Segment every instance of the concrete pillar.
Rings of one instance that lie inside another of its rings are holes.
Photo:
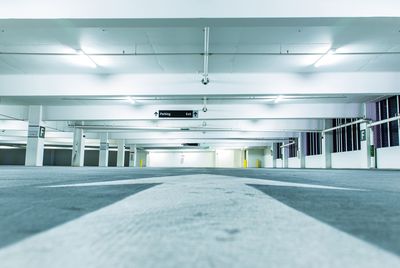
[[[298,139],[298,157],[300,161],[300,168],[304,168],[306,167],[305,163],[306,155],[306,133],[300,133]]]
[[[137,167],[137,149],[136,145],[132,145],[134,146],[130,146],[130,153],[129,166],[132,167]]]
[[[100,143],[99,162],[99,166],[102,167],[107,167],[108,165],[109,146],[108,137],[108,133],[101,133],[100,136]]]
[[[123,140],[119,140],[118,143],[117,161],[117,167],[124,167],[125,161],[125,141]]]
[[[289,151],[289,147],[287,146],[280,148],[282,151],[282,168],[288,168]],[[283,145],[287,145],[289,142],[284,140]]]
[[[85,141],[83,133],[83,129],[75,128],[74,132],[73,141],[72,159],[72,163],[71,163],[73,167],[80,167],[84,166],[84,161],[85,145]]]
[[[331,158],[333,150],[333,133],[331,132],[324,132],[326,133],[322,133],[322,154],[324,158],[324,168],[332,168],[332,162]],[[327,129],[332,127],[332,123],[331,120],[325,120],[324,128]]]
[[[271,146],[267,146],[265,150],[264,151],[264,166],[267,167],[273,167],[272,160],[273,162],[273,155]]]
[[[369,132],[370,137],[369,141],[370,141],[368,152],[369,150],[370,160],[369,164],[370,162],[369,168],[377,168],[377,162],[376,164],[377,156],[376,150],[374,128],[366,128],[370,131],[366,131]],[[368,145],[367,146],[368,148]]]
[[[373,133],[372,128],[367,128],[367,123],[364,123],[360,124],[360,133],[361,147],[362,159],[361,157],[362,168],[375,168],[375,158],[371,156],[371,146],[373,143]]]
[[[26,151],[25,166],[43,166],[44,142],[45,129],[42,121],[42,106],[29,106],[29,119],[28,134]]]

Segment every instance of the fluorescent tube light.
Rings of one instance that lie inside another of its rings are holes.
[[[134,104],[136,103],[136,99],[134,99],[134,98],[129,96],[129,97],[126,98],[126,99],[129,103]]]
[[[280,101],[284,100],[284,96],[277,96],[274,102],[277,103],[282,102]]]
[[[314,66],[317,68],[323,65],[329,64],[332,60],[334,55],[335,55],[336,51],[336,49],[330,49],[321,57],[315,62]]]
[[[97,68],[98,66],[96,62],[88,55],[82,50],[77,50],[77,56],[78,54],[77,60],[79,64],[87,66],[94,68]]]

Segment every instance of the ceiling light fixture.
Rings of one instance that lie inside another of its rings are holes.
[[[336,49],[329,49],[326,53],[317,60],[314,64],[315,67],[317,68],[323,65],[325,65],[331,63],[334,55],[335,55],[336,51]]]
[[[96,62],[87,54],[82,50],[77,50],[77,55],[79,56],[78,58],[79,64],[88,66],[93,68],[97,68],[98,66]]]
[[[136,104],[136,99],[132,97],[131,98],[130,96],[126,98],[127,101],[132,104]]]
[[[274,102],[277,103],[282,102],[280,101],[284,100],[284,96],[280,96],[282,95],[278,96],[277,96]]]

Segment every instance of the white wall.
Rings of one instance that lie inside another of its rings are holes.
[[[362,157],[362,151],[358,150],[360,151],[343,152],[339,153],[333,153],[331,154],[332,168],[365,168],[365,165],[363,164]]]
[[[363,151],[359,150],[359,151],[346,152],[338,153],[332,153],[331,158],[332,164],[332,168],[352,168],[356,169],[367,168],[363,160]],[[400,169],[400,146],[395,147],[381,148],[377,148],[377,168],[384,169]],[[305,168],[324,168],[324,159],[323,155],[318,155],[314,156],[305,156]],[[288,163],[288,168],[300,168],[301,163],[299,158],[289,158]],[[271,155],[264,155],[265,163],[266,163],[265,167],[273,167],[273,160]],[[282,168],[282,164],[283,164],[281,159],[276,159],[276,168]]]
[[[215,167],[224,168],[238,168],[242,167],[242,161],[243,163],[242,156],[242,152],[241,150],[227,149],[217,149],[215,152]]]
[[[136,160],[137,162],[136,166],[139,167],[140,167],[140,162],[142,159],[142,163],[143,167],[146,167],[147,166],[148,154],[146,151],[138,150],[137,152],[137,156]]]
[[[214,151],[150,151],[149,154],[147,166],[150,167],[214,167],[215,163],[215,155]]]
[[[264,160],[264,167],[273,168],[273,156],[271,155],[265,155]]]
[[[308,168],[324,168],[325,165],[324,164],[325,159],[324,159],[323,155],[316,155],[314,156],[306,156],[305,161],[305,167]]]
[[[301,168],[300,158],[296,157],[292,157],[294,158],[289,158],[288,161],[288,167],[291,168]]]
[[[283,168],[283,160],[281,159],[276,159],[276,168]]]
[[[271,147],[267,147],[264,151],[264,167],[269,168],[273,168],[274,166],[273,153]]]
[[[264,167],[264,149],[249,149],[248,152],[248,167],[251,168],[256,168],[257,166],[257,161],[258,159],[261,163],[261,167]]]
[[[377,150],[377,168],[400,169],[400,146],[395,146],[397,147],[379,148]]]

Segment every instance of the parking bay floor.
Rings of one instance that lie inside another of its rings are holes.
[[[398,171],[314,170],[224,169],[147,169],[111,168],[40,168],[2,167],[0,178],[0,257],[3,267],[171,267],[272,267],[400,267],[400,176]]]

